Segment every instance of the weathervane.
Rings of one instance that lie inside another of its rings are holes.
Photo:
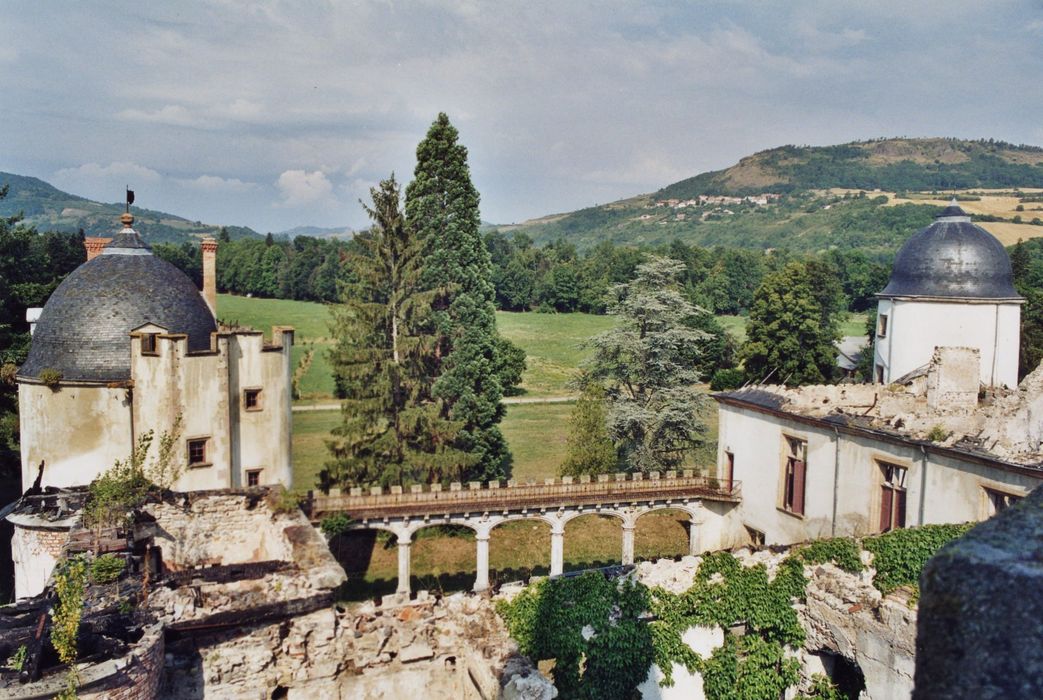
[[[125,212],[129,214],[130,205],[134,203],[135,197],[133,191],[129,189],[129,184],[126,187],[126,205]]]

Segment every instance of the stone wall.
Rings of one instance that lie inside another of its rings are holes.
[[[11,548],[15,574],[15,599],[26,598],[40,593],[45,586],[61,554],[63,547],[68,539],[68,529],[54,529],[31,526],[33,519],[26,517],[10,516],[13,527]]]
[[[203,633],[170,644],[163,696],[178,700],[273,697],[273,693],[288,699],[375,700],[379,698],[460,698],[465,700],[500,697],[501,684],[513,688],[504,697],[552,698],[554,689],[523,659],[514,656],[515,649],[491,603],[482,597],[459,594],[439,601],[422,594],[407,604],[379,606],[365,603],[348,609],[328,608],[278,622]],[[528,682],[542,688],[543,695],[509,695]]]
[[[894,700],[911,697],[915,661],[916,611],[902,595],[882,596],[872,584],[873,569],[855,575],[827,564],[804,567],[807,578],[806,603],[794,606],[807,636],[804,648],[797,653],[802,666],[801,691],[809,688],[812,675],[826,672],[832,659],[842,657],[858,667],[865,679],[866,688],[861,700]],[[659,586],[673,593],[681,593],[691,587],[701,557],[683,557],[680,561],[666,560],[638,563],[636,577],[649,587]],[[703,683],[697,674],[690,674],[680,666],[673,668],[676,685],[672,688],[663,688],[648,680],[641,688],[645,700],[699,700]],[[745,567],[764,563],[770,576],[789,552],[764,549],[759,551],[739,550],[734,554]],[[719,630],[694,627],[686,637],[693,649],[704,658],[724,642]],[[661,677],[659,670],[653,666],[649,680]]]

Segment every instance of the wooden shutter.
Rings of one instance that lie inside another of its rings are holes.
[[[887,485],[882,486],[882,495],[880,515],[880,531],[885,532],[891,529],[892,517],[893,490]]]
[[[806,471],[804,460],[793,460],[793,490],[792,511],[798,514],[804,514],[805,471]]]
[[[894,527],[905,527],[906,507],[906,492],[903,490],[897,490],[895,493],[895,512]]]

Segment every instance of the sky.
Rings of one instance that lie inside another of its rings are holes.
[[[125,184],[136,190],[136,204],[215,224],[247,225],[264,233],[303,225],[364,227],[368,221],[358,200],[393,171],[404,186],[413,172],[416,146],[440,110],[446,112],[466,146],[484,220],[506,224],[649,192],[699,172],[724,168],[759,150],[787,144],[823,145],[884,136],[943,136],[996,139],[1043,146],[1043,1],[848,2],[838,0],[778,2],[580,2],[576,0],[364,2],[231,0],[146,2],[7,0],[0,1],[0,170],[39,177],[67,191],[101,201],[121,201]]]

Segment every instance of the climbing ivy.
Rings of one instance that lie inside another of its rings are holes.
[[[799,662],[794,658],[785,658],[785,649],[783,645],[756,635],[749,634],[744,636],[726,635],[724,644],[716,649],[708,660],[703,663],[702,672],[705,696],[710,700],[777,700],[787,688],[799,682]]]
[[[652,611],[657,619],[651,624],[656,654],[655,659],[664,676],[663,685],[673,685],[672,669],[675,662],[692,672],[701,671],[706,682],[707,674],[720,679],[732,677],[740,668],[747,681],[743,688],[755,694],[746,696],[706,694],[709,699],[739,697],[773,697],[769,691],[776,683],[767,676],[789,678],[788,663],[785,668],[770,659],[781,659],[785,646],[798,647],[804,642],[805,635],[793,606],[794,600],[803,600],[806,582],[801,561],[788,557],[780,563],[772,580],[763,564],[745,567],[728,552],[719,552],[704,556],[692,586],[684,594],[676,595],[658,588],[651,591]],[[747,634],[737,643],[734,636],[726,632],[726,649],[706,660],[700,659],[681,638],[688,627],[697,626],[717,626],[726,629],[743,624]],[[722,680],[720,687],[735,686]]]
[[[861,572],[864,568],[860,557],[861,550],[857,542],[852,538],[830,538],[816,541],[801,547],[795,553],[798,559],[807,564],[833,563],[842,570],[854,573]]]
[[[591,572],[577,577],[547,579],[530,586],[511,601],[498,601],[497,609],[523,653],[534,660],[555,659],[553,678],[562,700],[608,698],[637,698],[637,687],[646,677],[654,656],[651,630],[641,619],[649,607],[648,589],[641,584],[628,580],[612,581],[597,573]]]
[[[951,525],[928,525],[915,528],[896,529],[890,532],[862,540],[862,546],[874,554],[873,565],[876,570],[873,584],[885,595],[902,586],[911,586],[918,594],[918,583],[920,575],[927,562],[943,545],[967,532],[975,523]]]

